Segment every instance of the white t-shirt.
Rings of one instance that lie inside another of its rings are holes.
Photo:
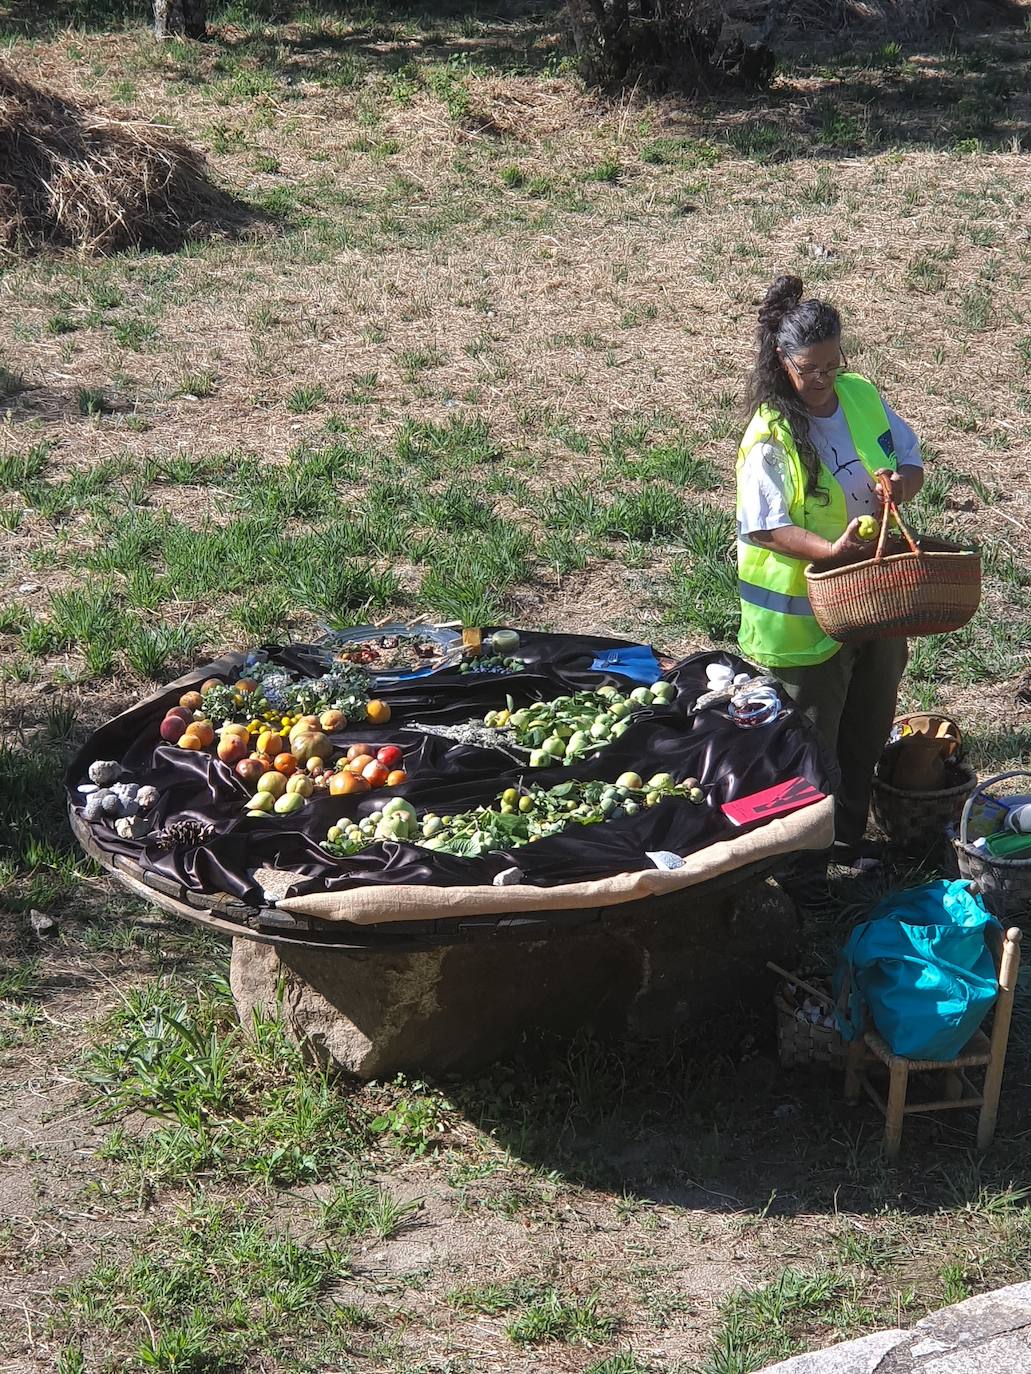
[[[745,541],[751,532],[778,529],[793,523],[788,513],[791,500],[791,487],[785,454],[780,444],[761,440],[745,456],[738,482],[738,534]],[[820,458],[844,489],[848,520],[867,514],[876,514],[880,509],[867,470],[858,454],[840,402],[833,415],[826,417],[810,416],[810,436]],[[917,434],[884,402],[899,466],[923,467]]]

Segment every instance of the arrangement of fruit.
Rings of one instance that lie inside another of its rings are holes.
[[[624,773],[614,783],[566,781],[548,789],[533,784],[525,788],[509,787],[497,796],[493,804],[455,815],[442,816],[427,811],[420,820],[413,805],[398,797],[356,822],[345,818],[330,828],[321,848],[337,857],[349,857],[378,841],[399,841],[470,858],[531,843],[563,831],[573,825],[590,825],[634,814],[671,796],[698,805],[705,800],[699,781],[692,777],[677,785],[669,773],[658,773],[645,782],[635,773]]]
[[[218,759],[231,768],[244,784],[255,789],[244,806],[249,813],[294,814],[321,788],[336,796],[383,786],[396,786],[407,780],[398,746],[353,745],[334,770],[328,762],[334,750],[328,734],[346,729],[350,719],[337,707],[328,707],[319,714],[255,715],[245,722],[225,719],[216,729],[210,710],[213,702],[221,709],[226,686],[213,678],[198,690],[182,694],[179,705],[168,710],[158,729],[162,740],[187,750],[202,751],[214,746]],[[259,683],[243,679],[229,688],[238,704],[258,704]],[[371,700],[364,704],[364,717],[376,725],[390,721],[390,709],[386,702]]]
[[[664,679],[647,686],[636,687],[627,696],[610,686],[560,697],[516,710],[510,698],[507,710],[487,712],[482,723],[490,729],[506,730],[517,745],[530,751],[530,767],[552,767],[563,761],[570,764],[597,752],[628,729],[633,715],[649,707],[669,705],[676,696],[676,688]]]
[[[511,656],[506,657],[494,654],[463,660],[459,666],[459,672],[464,675],[494,675],[523,672],[526,667],[525,661],[517,657]]]
[[[280,666],[249,658],[244,676],[231,684],[212,678],[203,683],[200,688],[183,694],[178,705],[189,714],[184,720],[187,726],[206,719],[215,729],[226,722],[279,725],[288,719],[304,715],[320,715],[328,711],[340,712],[345,724],[368,720],[379,724],[389,719],[389,707],[384,702],[368,700],[368,682],[361,670],[343,665],[318,677],[296,678]]]

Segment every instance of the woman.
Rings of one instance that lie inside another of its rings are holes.
[[[751,419],[740,445],[737,474],[738,559],[742,617],[739,639],[743,655],[772,669],[839,761],[840,783],[835,798],[835,841],[830,862],[859,866],[875,852],[864,843],[873,771],[891,728],[908,651],[905,639],[873,640],[845,646],[825,635],[810,612],[804,570],[807,563],[864,546],[857,532],[860,516],[880,513],[876,473],[888,471],[896,503],[912,499],[922,487],[923,467],[916,435],[885,403],[871,382],[846,370],[838,311],[824,301],[804,298],[799,278],[781,275],[769,289],[759,311],[757,355],[747,394]]]

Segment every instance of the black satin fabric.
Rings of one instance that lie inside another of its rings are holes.
[[[250,791],[212,753],[186,751],[160,741],[159,721],[186,688],[182,681],[166,694],[116,718],[93,735],[70,766],[67,778],[70,799],[77,807],[83,799],[76,790],[93,759],[119,758],[132,781],[155,786],[162,796],[154,814],[158,826],[189,817],[213,826],[212,837],[201,846],[162,851],[152,839],[122,840],[107,823],[93,826],[95,841],[106,853],[129,855],[142,866],[200,892],[223,892],[260,905],[263,893],[249,873],[260,866],[287,868],[306,875],[290,892],[343,891],[366,884],[464,885],[490,883],[498,872],[517,865],[526,883],[550,886],[652,867],[645,851],[666,849],[685,856],[739,832],[720,813],[722,803],[800,775],[827,793],[833,789],[836,768],[806,718],[792,707],[770,725],[750,730],[737,727],[720,707],[694,712],[693,703],[706,689],[705,666],[716,659],[738,671],[756,671],[735,655],[704,653],[684,659],[662,675],[679,688],[671,706],[650,708],[635,716],[630,730],[589,761],[547,769],[518,768],[505,754],[407,730],[405,722],[460,723],[504,706],[507,693],[519,705],[609,683],[627,689],[634,685],[614,673],[594,673],[589,665],[602,650],[630,644],[616,639],[520,632],[525,672],[505,676],[465,675],[453,669],[379,691],[392,708],[392,722],[379,728],[358,726],[331,736],[337,750],[357,742],[400,745],[409,782],[393,791],[336,798],[317,793],[299,814],[247,816],[242,809]],[[678,780],[697,776],[707,795],[702,806],[671,799],[629,817],[568,831],[513,851],[472,859],[426,850],[410,844],[377,842],[350,859],[333,859],[318,844],[341,817],[359,817],[381,807],[389,795],[405,796],[419,810],[449,815],[492,800],[504,788],[524,780],[547,786],[570,778],[613,780],[629,769],[646,778],[663,770]],[[322,672],[310,645],[264,646],[273,660],[292,670]],[[206,664],[189,677],[198,684],[212,673]]]

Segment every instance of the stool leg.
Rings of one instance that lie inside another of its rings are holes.
[[[846,1054],[845,1079],[844,1093],[846,1102],[850,1105],[857,1105],[861,1092],[861,1078],[863,1066],[865,1059],[865,1043],[861,1033],[857,1038],[849,1042]]]
[[[908,1062],[902,1058],[892,1058],[890,1066],[890,1079],[885,1121],[885,1156],[890,1160],[896,1159],[899,1152],[903,1127],[904,1112],[908,1082]]]
[[[960,1101],[963,1095],[963,1084],[960,1074],[955,1071],[946,1071],[943,1076],[944,1098],[949,1101]]]

